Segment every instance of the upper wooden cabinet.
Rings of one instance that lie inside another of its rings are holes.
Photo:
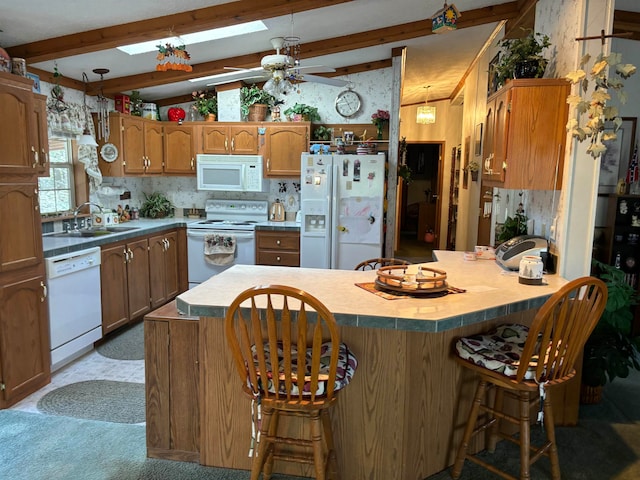
[[[561,188],[568,108],[566,101],[570,88],[569,83],[561,79],[522,79],[509,81],[505,86],[488,99],[484,140],[482,169],[483,179],[487,185],[511,189],[552,190]]]
[[[189,125],[168,124],[164,123],[164,165],[163,172],[168,174],[183,175],[195,175],[196,136],[196,132],[193,127]]]
[[[48,157],[48,140],[46,140],[46,105],[43,112],[41,103],[36,104],[36,99],[32,90],[33,80],[16,75],[0,72],[0,109],[4,120],[0,129],[0,174],[25,174],[42,173]]]
[[[264,142],[261,142],[259,152],[263,155],[264,177],[300,177],[301,165],[301,154],[309,150],[309,142],[310,122],[293,122],[291,123],[267,123],[263,124],[265,128]]]
[[[198,126],[200,142],[198,153],[213,154],[236,154],[241,155],[254,154],[258,154],[258,132],[259,124],[246,122],[238,123],[232,123],[212,122],[212,123]]]
[[[110,132],[109,141],[118,149],[118,155],[114,162],[107,162],[99,155],[99,166],[103,175],[117,177],[128,175],[136,175],[159,174],[163,172],[164,151],[163,138],[163,123],[154,120],[144,119],[140,117],[125,115],[115,112],[110,112]]]

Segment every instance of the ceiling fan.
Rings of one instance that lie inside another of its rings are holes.
[[[343,80],[314,75],[312,73],[321,73],[336,72],[333,68],[322,66],[304,66],[296,59],[289,55],[280,52],[287,45],[284,37],[271,38],[271,44],[277,53],[264,56],[261,60],[261,66],[249,69],[243,69],[232,67],[224,67],[229,70],[237,70],[237,72],[221,75],[220,80],[224,79],[224,83],[240,80],[266,81],[263,89],[273,95],[289,93],[294,90],[293,83],[302,81],[319,83],[342,87],[350,83]],[[215,85],[222,82],[217,82],[208,85]]]

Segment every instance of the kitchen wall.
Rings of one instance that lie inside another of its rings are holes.
[[[269,192],[257,193],[206,192],[197,192],[196,181],[194,177],[142,177],[114,178],[104,177],[103,184],[130,191],[133,198],[126,201],[132,206],[139,206],[144,200],[144,193],[148,194],[154,191],[160,191],[166,194],[178,210],[196,208],[203,208],[205,201],[210,198],[251,199],[266,200],[271,203],[278,199],[284,202],[285,212],[296,212],[299,208],[299,181],[290,178],[280,179],[270,179]],[[298,85],[298,92],[286,96],[282,111],[297,102],[317,106],[322,123],[367,123],[371,121],[371,115],[378,109],[390,110],[392,74],[391,68],[387,68],[340,77],[353,83],[353,89],[362,97],[362,107],[360,113],[349,119],[342,118],[335,110],[335,97],[345,88],[307,82]],[[111,208],[122,202],[117,196],[106,197],[102,195],[102,201]],[[166,120],[166,112],[170,106],[160,108],[160,117]],[[178,105],[188,111],[192,104],[188,103]],[[225,116],[225,112],[220,112],[218,116]],[[376,130],[372,123],[372,133]]]

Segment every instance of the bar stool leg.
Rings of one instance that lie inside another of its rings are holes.
[[[484,380],[480,380],[478,384],[465,429],[462,440],[459,447],[455,462],[452,468],[451,475],[453,479],[459,479],[467,453],[469,442],[474,430],[482,400],[486,392],[487,382]]]
[[[324,438],[328,454],[327,467],[327,478],[334,480],[340,480],[339,471],[337,465],[337,461],[332,431],[331,421],[328,409],[323,409],[321,413],[321,419],[323,424]]]
[[[530,421],[529,417],[530,413],[530,396],[529,392],[520,392],[519,396],[520,416],[520,480],[529,480],[530,478],[530,426]]]
[[[311,415],[311,437],[313,450],[315,471],[317,480],[325,480],[325,453],[323,448],[322,425],[320,418],[320,412],[316,410]]]
[[[495,416],[494,412],[502,412],[503,408],[504,390],[500,386],[495,386],[495,395],[493,409],[491,413],[491,419],[489,420],[494,420],[493,424],[489,427],[489,437],[487,447],[488,452],[494,453],[498,442],[499,438],[498,432],[500,431],[501,419]]]
[[[252,463],[251,480],[258,480],[268,456],[267,448],[271,446],[271,442],[267,439],[273,412],[272,409],[263,407],[262,412],[261,437],[258,443],[256,452],[254,452],[254,458]]]
[[[551,398],[549,389],[547,389],[544,401],[544,424],[547,434],[547,438],[551,445],[549,449],[549,458],[551,466],[552,480],[560,480],[561,476],[560,471],[559,460],[556,441],[554,419]]]

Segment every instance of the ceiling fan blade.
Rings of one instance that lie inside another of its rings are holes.
[[[240,80],[251,80],[260,81],[268,79],[270,75],[269,73],[260,68],[258,69],[242,69],[238,71],[232,71],[228,73],[220,74],[210,78],[207,86],[219,85]]]
[[[311,65],[307,66],[305,65],[303,66],[295,66],[288,69],[290,71],[294,70],[304,71],[310,73],[332,73],[337,71],[333,68],[320,65]]]
[[[325,77],[314,75],[304,74],[302,76],[302,80],[309,82],[319,83],[334,86],[342,87],[346,86],[350,83],[347,81],[335,78]]]

